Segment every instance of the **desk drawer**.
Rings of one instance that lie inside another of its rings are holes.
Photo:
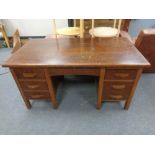
[[[51,68],[53,69],[48,69],[50,75],[91,75],[98,76],[100,71],[98,68]]]
[[[133,84],[132,82],[121,82],[115,81],[113,82],[105,82],[104,85],[103,96],[103,100],[123,100],[127,99],[127,98],[129,95],[132,88]]]
[[[24,81],[20,82],[21,85],[23,90],[48,90],[48,87],[46,82],[42,81]]]
[[[47,92],[37,92],[25,91],[25,96],[26,94],[27,98],[32,99],[49,99],[50,97],[49,93]]]
[[[24,68],[20,69],[18,68],[13,70],[15,71],[17,77],[20,79],[45,79],[45,76],[44,69],[40,69],[30,68]]]
[[[135,69],[136,70],[132,69],[107,69],[105,73],[105,80],[134,80],[136,77],[137,70]]]

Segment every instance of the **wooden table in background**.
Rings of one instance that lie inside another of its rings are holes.
[[[98,93],[97,108],[100,109],[102,101],[114,101],[125,100],[125,109],[128,109],[137,84],[142,72],[143,68],[150,65],[148,62],[141,54],[127,39],[123,38],[88,38],[84,39],[74,38],[66,38],[64,39],[41,39],[31,40],[21,48],[14,54],[12,55],[10,59],[3,64],[3,67],[9,67],[24,100],[27,108],[31,108],[30,99],[51,99],[51,102],[54,108],[57,108],[58,104],[56,98],[56,94],[53,80],[56,76],[65,75],[88,75],[95,76],[99,77],[98,89]]]

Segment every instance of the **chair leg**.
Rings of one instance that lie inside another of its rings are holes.
[[[2,32],[2,34],[8,47],[9,48],[10,48],[9,41],[5,31],[3,27]]]

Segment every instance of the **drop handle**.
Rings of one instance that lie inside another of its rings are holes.
[[[31,95],[32,98],[37,98],[44,97],[44,95]]]
[[[118,99],[117,100],[122,98],[124,96],[120,95],[110,95],[110,98],[114,99]]]
[[[28,85],[27,87],[30,89],[35,89],[41,87],[38,85]]]
[[[37,74],[35,73],[23,73],[23,77],[28,78],[32,78],[36,77]]]
[[[125,88],[125,85],[112,85],[112,88],[115,89],[120,90]]]
[[[129,76],[129,74],[127,73],[115,73],[115,77],[125,78]]]

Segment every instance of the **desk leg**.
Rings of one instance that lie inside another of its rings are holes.
[[[17,77],[13,69],[10,69],[10,70],[15,81],[17,85],[22,96],[24,101],[27,108],[28,109],[32,108],[31,107],[30,101],[25,97],[24,92],[23,92]]]
[[[51,79],[48,73],[48,69],[45,69],[46,80],[47,80],[49,91],[50,95],[53,108],[55,109],[59,106],[58,105],[56,98],[56,93],[53,82],[53,81],[51,76]]]
[[[103,90],[104,81],[105,69],[101,69],[100,72],[98,86],[98,98],[97,105],[97,109],[100,109],[101,107],[102,100]]]
[[[133,87],[129,96],[126,102],[125,103],[124,109],[127,110],[128,110],[131,103],[132,98],[134,94],[136,87],[140,78],[141,74],[143,70],[144,69],[139,69],[137,73],[137,75],[133,85]]]

